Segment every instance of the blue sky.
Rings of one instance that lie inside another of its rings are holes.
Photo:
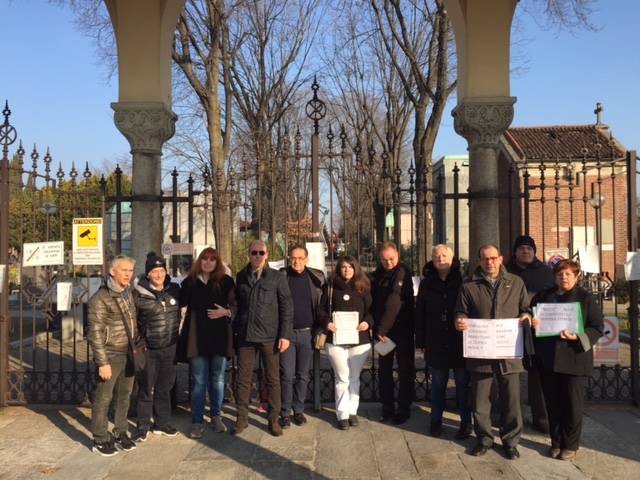
[[[8,99],[12,110],[11,121],[28,150],[36,143],[42,154],[49,145],[56,164],[60,160],[66,169],[74,160],[78,166],[86,162],[99,168],[106,161],[112,163],[127,154],[129,145],[115,127],[110,103],[117,100],[117,80],[107,81],[107,68],[96,63],[93,43],[75,28],[71,12],[41,0],[0,0],[4,49],[0,79],[0,100]],[[525,43],[518,47],[518,53],[526,58],[526,71],[512,77],[512,95],[518,96],[513,126],[595,123],[593,111],[598,101],[604,104],[604,121],[611,126],[615,136],[629,148],[640,149],[640,137],[636,110],[640,105],[640,56],[638,52],[637,23],[640,18],[640,3],[636,0],[601,0],[596,6],[593,23],[601,29],[595,32],[581,30],[571,33],[542,29],[531,19],[523,17]],[[442,123],[435,151],[436,155],[465,153],[467,143],[454,132],[450,105]]]

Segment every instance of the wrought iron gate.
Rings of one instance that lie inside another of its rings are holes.
[[[182,183],[177,169],[171,172],[170,191],[153,198],[132,196],[127,178],[119,168],[106,178],[94,175],[87,164],[81,172],[73,166],[68,172],[56,167],[48,150],[42,159],[35,147],[26,162],[22,145],[9,160],[9,147],[16,138],[6,107],[0,138],[3,147],[2,178],[3,210],[5,258],[0,258],[4,277],[0,363],[1,403],[78,403],[87,399],[94,386],[94,371],[84,333],[87,300],[99,283],[105,268],[73,268],[68,258],[64,266],[20,268],[22,244],[63,239],[66,253],[70,250],[71,220],[75,217],[103,217],[107,234],[107,251],[115,254],[128,249],[127,205],[133,201],[153,201],[162,203],[172,242],[193,241],[199,220],[207,231],[213,192],[211,175],[205,168],[197,178],[191,175]],[[521,163],[506,163],[502,169],[501,217],[503,250],[508,251],[518,233],[531,233],[542,251],[564,248],[572,255],[577,244],[588,244],[588,227],[593,225],[597,242],[600,271],[585,277],[586,285],[597,295],[603,308],[608,304],[616,315],[628,310],[630,330],[630,365],[596,368],[589,386],[590,399],[640,400],[638,374],[638,281],[622,287],[619,268],[624,252],[637,249],[636,194],[636,157],[632,151],[625,157],[599,154],[577,158],[531,158]],[[418,273],[414,236],[414,222],[417,194],[415,166],[391,165],[387,154],[353,140],[351,149],[344,128],[338,129],[339,146],[335,148],[331,126],[324,131],[328,145],[321,168],[334,177],[340,209],[351,213],[354,223],[349,225],[345,216],[342,235],[346,244],[367,263],[373,263],[376,244],[389,239],[404,245],[405,261]],[[433,189],[423,196],[434,212],[434,242],[451,244],[457,256],[464,257],[466,236],[463,226],[472,197],[464,183],[465,160],[433,169]],[[307,200],[300,197],[300,183],[309,170],[299,132],[282,142],[269,169],[281,165],[294,176],[292,192],[285,192],[284,199],[308,209]],[[248,215],[252,208],[251,177],[260,173],[241,162],[244,170],[231,179],[231,208],[237,209],[238,223],[244,223],[246,244]],[[308,393],[317,401],[331,401],[333,388],[333,374],[326,364],[320,364]],[[377,359],[373,357],[362,375],[362,401],[377,399]],[[70,280],[74,286],[72,310],[60,313],[56,304],[56,283]],[[296,220],[284,222],[284,244],[303,239],[302,214]],[[374,197],[383,218],[393,211],[396,222],[392,228],[376,228]],[[428,381],[420,368],[416,380],[416,397],[423,400],[428,394]],[[598,203],[607,191],[616,192],[607,204]],[[570,228],[580,224],[584,227],[583,240]],[[614,301],[628,291],[629,302],[621,305]],[[179,273],[179,258],[172,258],[173,275]],[[614,248],[605,251],[604,246],[609,234]],[[332,247],[329,252],[330,266],[338,251]],[[607,231],[608,218],[623,218],[612,222],[612,232]],[[374,183],[380,187],[377,193],[368,187]],[[403,241],[403,231],[410,232]]]

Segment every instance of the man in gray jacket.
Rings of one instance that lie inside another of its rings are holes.
[[[259,240],[252,243],[249,249],[250,263],[237,274],[236,285],[237,313],[233,323],[234,332],[237,336],[238,373],[237,378],[237,418],[235,427],[232,433],[239,434],[248,427],[248,409],[254,365],[256,353],[260,353],[264,362],[269,409],[268,416],[268,428],[271,435],[278,436],[284,434],[278,420],[281,408],[281,392],[279,374],[279,354],[287,350],[292,336],[292,320],[293,312],[292,301],[286,277],[283,273],[270,268],[267,263],[268,253],[266,244]]]
[[[128,435],[128,427],[127,414],[134,381],[134,372],[128,361],[129,339],[128,335],[135,337],[137,333],[135,304],[129,287],[133,274],[135,260],[125,256],[117,256],[111,261],[110,274],[105,283],[90,299],[88,307],[88,340],[94,355],[94,361],[98,369],[98,376],[92,409],[91,428],[93,436],[93,451],[104,456],[111,456],[117,454],[116,445],[122,450],[127,451],[134,449],[135,445]],[[108,411],[115,391],[115,401],[113,439],[108,432]]]
[[[500,432],[505,455],[509,459],[515,459],[520,456],[517,447],[523,426],[520,402],[519,374],[524,371],[521,359],[481,359],[467,358],[466,365],[471,374],[472,397],[475,433],[478,441],[471,454],[475,456],[484,455],[493,444],[490,391],[495,376],[498,383],[502,422]],[[479,266],[470,279],[466,280],[461,289],[456,306],[456,329],[464,332],[468,327],[467,318],[484,319],[519,318],[521,322],[530,321],[528,296],[524,283],[519,277],[508,273],[502,264],[503,260],[498,248],[493,245],[484,245],[478,250]]]

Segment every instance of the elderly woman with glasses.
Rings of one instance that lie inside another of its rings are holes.
[[[593,346],[603,334],[603,320],[601,311],[592,294],[577,284],[581,268],[577,262],[569,260],[562,260],[554,268],[556,287],[540,293],[533,300],[531,305],[536,307],[536,316],[533,320],[533,326],[536,332],[535,344],[536,360],[541,375],[542,385],[549,420],[551,443],[549,454],[552,458],[569,461],[575,458],[581,436],[585,388],[593,370]],[[541,331],[546,318],[540,312],[544,305],[550,303],[576,303],[579,314],[583,320],[583,326],[579,322],[575,330],[564,329],[554,334],[542,336]]]
[[[180,294],[180,306],[188,308],[181,334],[182,349],[190,363],[192,388],[191,398],[192,408],[192,425],[190,433],[191,438],[200,438],[204,430],[204,408],[207,386],[209,387],[211,406],[210,414],[212,427],[215,432],[223,432],[227,430],[221,419],[221,409],[224,395],[225,377],[227,359],[233,355],[233,337],[231,327],[231,321],[236,311],[235,288],[233,279],[226,274],[226,268],[215,249],[208,247],[200,253],[189,274],[182,283]]]

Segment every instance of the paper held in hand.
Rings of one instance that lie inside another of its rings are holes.
[[[395,349],[396,345],[388,336],[385,342],[377,341],[374,346],[374,349],[379,356],[384,356],[388,354]]]
[[[336,332],[333,333],[333,345],[355,345],[359,344],[359,333],[357,329],[359,322],[359,313],[356,311],[334,311],[332,314],[332,321],[336,327]]]
[[[535,332],[537,337],[554,336],[559,335],[561,331],[566,330],[578,334],[584,333],[584,325],[582,317],[582,310],[578,302],[570,303],[540,303],[535,306],[533,310],[534,317],[540,319],[540,325]]]
[[[490,359],[497,359],[520,358],[523,356],[523,331],[519,324],[519,319],[466,319],[469,328],[463,332],[463,356],[467,358]]]

